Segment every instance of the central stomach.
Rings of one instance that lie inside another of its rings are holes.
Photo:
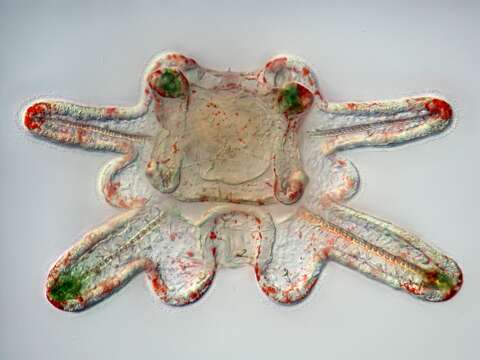
[[[274,133],[270,113],[263,102],[255,96],[242,93],[227,93],[227,94],[210,97],[190,109],[188,114],[187,155],[188,161],[197,168],[200,177],[207,181],[219,181],[226,184],[236,185],[249,181],[261,176],[270,168]]]

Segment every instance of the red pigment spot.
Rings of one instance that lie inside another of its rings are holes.
[[[155,163],[153,160],[149,160],[146,165],[146,175],[149,176],[153,176],[153,172]]]
[[[277,291],[274,287],[270,286],[263,286],[262,289],[267,295],[274,295],[278,292]]]
[[[258,263],[256,263],[254,268],[257,281],[261,280],[260,279],[260,271]]]
[[[162,295],[166,294],[168,290],[164,283],[161,281],[157,275],[152,273],[150,276],[152,287],[157,294]]]
[[[346,105],[348,109],[353,111],[357,109],[357,104],[353,103],[347,103]]]
[[[260,199],[256,199],[256,203],[259,205],[265,205],[265,202],[264,201]]]
[[[118,198],[117,205],[118,207],[127,209],[128,208],[131,206],[122,198],[120,198],[119,200]]]
[[[199,299],[200,295],[197,291],[192,291],[189,296],[189,297],[191,301],[195,301],[195,300]]]
[[[348,189],[353,188],[355,185],[355,180],[352,178],[349,177],[345,178],[344,176],[345,185],[347,188]]]
[[[64,305],[67,303],[64,301],[58,301],[52,298],[50,294],[52,289],[48,288],[46,290],[46,296],[48,301],[56,308],[62,310],[64,310]],[[49,277],[50,279],[50,274]]]
[[[78,143],[81,144],[85,143],[85,139],[87,138],[87,134],[88,134],[86,130],[82,128],[78,128],[77,130],[76,128],[76,135]]]
[[[24,118],[24,125],[28,128],[26,129],[32,130],[39,129],[45,121],[45,115],[51,110],[51,105],[47,103],[38,103],[29,107],[26,111]]]
[[[99,286],[101,289],[101,293],[104,294],[109,294],[113,291],[117,284],[118,283],[114,280],[107,280],[100,284]]]
[[[196,61],[183,55],[179,54],[170,54],[165,57],[169,60],[173,60],[178,62],[182,62],[186,64],[193,65],[197,64],[196,63]]]
[[[120,184],[119,182],[110,182],[106,185],[105,190],[105,192],[108,199],[109,197],[109,199],[115,196],[118,191]]]
[[[422,295],[422,293],[418,287],[413,285],[414,284],[409,283],[405,283],[400,286],[402,287],[410,293],[414,295]]]
[[[216,247],[212,247],[211,251],[213,256],[215,257],[216,255]]]
[[[172,151],[174,154],[178,152],[177,142],[176,144],[175,142],[172,146]]]
[[[164,96],[164,93],[162,89],[158,88],[155,82],[156,78],[161,76],[162,72],[161,70],[156,70],[149,75],[147,81],[151,89],[155,90],[155,92],[162,96]]]
[[[432,99],[432,100],[425,103],[425,108],[433,115],[437,115],[443,120],[448,120],[452,118],[453,111],[452,111],[451,107],[446,101],[439,99]]]
[[[302,72],[303,76],[308,76],[310,74],[310,70],[306,67],[303,67]]]
[[[270,70],[275,71],[279,68],[287,63],[287,58],[285,57],[281,57],[270,61],[265,65],[266,68]]]
[[[111,116],[117,114],[117,108],[115,107],[107,107],[105,110],[105,112],[107,116]]]
[[[217,238],[217,234],[215,232],[211,231],[209,234],[209,238],[212,240],[215,240]]]
[[[261,224],[262,222],[260,218],[256,217],[255,216],[255,220],[257,224]]]
[[[213,280],[213,274],[210,274],[210,276],[206,281],[203,287],[202,288],[202,289],[206,289],[212,284]]]
[[[86,302],[84,298],[81,296],[79,296],[75,298],[81,306],[82,307],[84,307]]]
[[[47,298],[50,303],[56,308],[60,310],[64,310],[64,308],[65,302],[58,301],[53,299],[47,294]]]
[[[432,284],[436,282],[437,279],[438,281],[438,273],[435,271],[429,271],[425,273],[427,283],[431,283]]]
[[[313,101],[313,94],[307,88],[300,84],[297,84],[297,90],[300,100],[301,103],[304,108],[308,108],[312,103]]]
[[[288,197],[290,201],[294,201],[298,199],[303,193],[304,188],[304,184],[300,181],[292,181],[292,182],[289,188]]]
[[[187,253],[187,256],[192,257],[194,256],[192,255],[194,255],[192,251],[187,251],[186,255]]]

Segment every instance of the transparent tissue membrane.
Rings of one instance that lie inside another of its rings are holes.
[[[203,68],[192,59],[176,53],[167,53],[155,58],[146,70],[142,95],[137,105],[130,107],[91,107],[64,101],[45,100],[32,103],[22,116],[26,129],[40,139],[91,150],[119,153],[118,157],[107,164],[100,175],[99,186],[108,203],[126,211],[90,232],[63,254],[50,270],[46,287],[47,299],[60,310],[77,311],[87,308],[119,289],[136,273],[145,272],[155,293],[167,304],[182,305],[197,301],[209,287],[218,268],[251,265],[263,292],[273,300],[285,304],[297,303],[308,295],[328,261],[336,261],[369,277],[428,301],[444,301],[455,295],[462,285],[462,272],[455,262],[414,235],[392,224],[342,205],[358,191],[359,173],[352,163],[338,154],[343,150],[367,146],[394,146],[436,134],[447,128],[452,119],[452,108],[442,99],[425,96],[386,101],[334,103],[322,99],[311,68],[294,56],[277,56],[258,71],[241,73],[216,71]]]

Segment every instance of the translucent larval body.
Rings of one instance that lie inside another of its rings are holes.
[[[36,101],[25,109],[23,120],[27,131],[42,139],[92,150],[114,152],[122,155],[107,164],[100,176],[99,187],[109,204],[128,210],[87,234],[61,257],[52,268],[47,279],[47,297],[54,306],[67,311],[78,311],[96,303],[119,288],[138,272],[146,272],[156,295],[170,305],[184,305],[199,299],[211,283],[218,268],[252,265],[261,290],[273,300],[283,303],[297,303],[311,291],[327,261],[335,261],[391,286],[428,301],[444,301],[455,295],[462,285],[462,272],[454,261],[407,231],[343,205],[358,190],[359,176],[355,165],[338,154],[343,150],[363,146],[394,146],[443,131],[451,122],[453,114],[450,106],[442,99],[426,96],[387,101],[331,103],[321,97],[312,69],[300,59],[290,56],[275,56],[261,70],[249,72],[215,71],[201,67],[192,59],[176,53],[166,53],[155,58],[145,72],[141,100],[133,107],[94,107],[54,100]],[[198,218],[193,219],[164,203],[160,193],[194,206],[199,202],[212,202],[211,208]],[[282,219],[273,217],[266,204],[290,208],[290,215]]]

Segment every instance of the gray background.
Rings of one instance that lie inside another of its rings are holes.
[[[0,189],[1,193],[0,304],[0,359],[79,359],[84,357],[113,359],[178,358],[267,358],[380,359],[477,359],[474,340],[478,339],[479,311],[480,243],[477,233],[479,206],[478,176],[479,102],[479,1],[309,2],[187,2],[0,1]],[[451,100],[458,119],[450,132],[435,139],[389,150],[360,150],[346,154],[359,166],[362,176],[362,189],[351,205],[396,223],[419,234],[458,261],[465,274],[465,286],[453,300],[439,304],[424,303],[335,264],[329,264],[309,299],[296,307],[273,305],[259,291],[250,268],[220,271],[210,291],[199,303],[180,309],[165,306],[153,298],[143,276],[138,276],[121,292],[88,311],[75,315],[55,310],[44,298],[43,287],[50,264],[85,232],[116,213],[96,192],[96,175],[110,155],[68,151],[26,137],[19,124],[19,111],[33,96],[56,96],[93,104],[133,104],[137,99],[144,66],[155,53],[167,49],[177,50],[196,58],[201,65],[217,69],[248,70],[261,66],[269,57],[282,52],[297,54],[314,65],[325,97],[335,101],[385,99],[436,91]]]

